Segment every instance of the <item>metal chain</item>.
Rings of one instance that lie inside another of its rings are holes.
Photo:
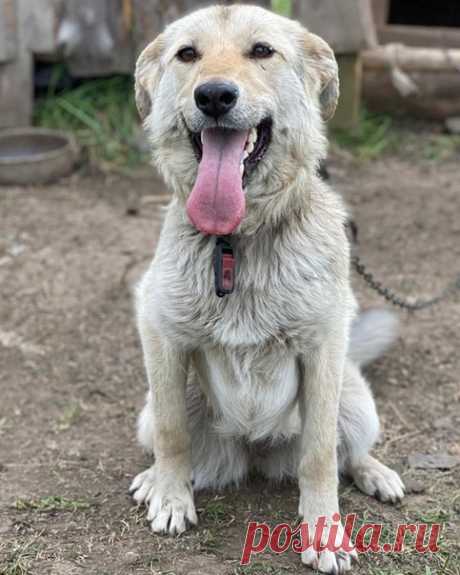
[[[448,285],[441,293],[434,297],[426,300],[422,300],[418,299],[414,301],[410,301],[403,297],[398,296],[395,292],[388,288],[383,286],[382,283],[375,279],[374,275],[368,271],[367,267],[362,261],[359,256],[354,255],[351,260],[352,264],[356,271],[365,281],[368,285],[372,289],[393,305],[412,312],[419,311],[436,305],[448,299],[455,293],[460,290],[460,273],[455,281]]]

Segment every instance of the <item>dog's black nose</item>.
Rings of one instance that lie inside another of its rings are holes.
[[[229,112],[236,105],[239,94],[238,88],[233,82],[211,82],[205,83],[197,87],[194,94],[197,107],[205,114],[212,117],[217,118]]]

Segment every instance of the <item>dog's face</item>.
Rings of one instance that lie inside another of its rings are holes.
[[[338,96],[337,64],[328,44],[295,22],[252,6],[214,7],[198,11],[174,23],[140,54],[136,73],[136,95],[138,107],[150,135],[155,160],[166,180],[187,204],[187,213],[192,223],[204,234],[226,235],[234,232],[243,221],[247,205],[265,195],[282,194],[300,170],[315,170],[325,151],[323,122],[334,114]]]

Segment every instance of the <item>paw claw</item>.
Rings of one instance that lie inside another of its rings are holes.
[[[310,546],[302,555],[302,562],[312,569],[330,575],[342,575],[351,570],[353,560],[357,558],[356,549],[349,552],[342,549],[335,552],[326,549],[319,552]],[[344,536],[343,526],[339,525],[339,529],[337,533],[336,542],[343,540]],[[324,545],[328,539],[328,531],[326,530],[322,544]],[[316,521],[310,521],[308,525],[314,525]]]
[[[384,503],[390,502],[394,504],[400,503],[404,497],[405,493],[405,487],[399,476],[396,472],[382,464],[373,458],[369,456],[364,460],[352,468],[352,473],[353,479],[360,490]]]
[[[150,523],[153,532],[159,534],[168,534],[172,536],[182,535],[191,525],[196,525],[198,521],[193,500],[193,493],[187,482],[178,480],[177,475],[161,473],[153,466],[152,468],[138,475],[133,482],[130,489],[137,504],[145,504],[148,508],[147,518]]]

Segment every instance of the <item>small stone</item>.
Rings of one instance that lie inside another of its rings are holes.
[[[406,490],[406,493],[411,494],[421,494],[425,492],[426,488],[424,484],[420,481],[413,479],[405,479],[404,482]]]
[[[413,468],[422,469],[428,469],[449,470],[454,468],[458,465],[460,465],[460,456],[453,456],[446,453],[430,454],[414,453],[408,457],[409,466]]]
[[[7,518],[1,522],[0,525],[0,534],[5,534],[9,531],[13,529],[13,522],[9,519]]]
[[[137,563],[140,559],[140,555],[137,553],[133,551],[129,551],[125,554],[124,559],[124,563],[128,565],[133,565]]]
[[[436,419],[433,423],[433,427],[436,429],[447,429],[451,427],[452,425],[452,419],[449,417],[441,417],[443,418]]]
[[[50,573],[52,575],[75,575],[81,571],[77,566],[70,562],[66,561],[57,561],[53,563]]]
[[[459,135],[460,135],[460,117],[451,117],[446,119],[445,124],[447,130],[450,134]]]

